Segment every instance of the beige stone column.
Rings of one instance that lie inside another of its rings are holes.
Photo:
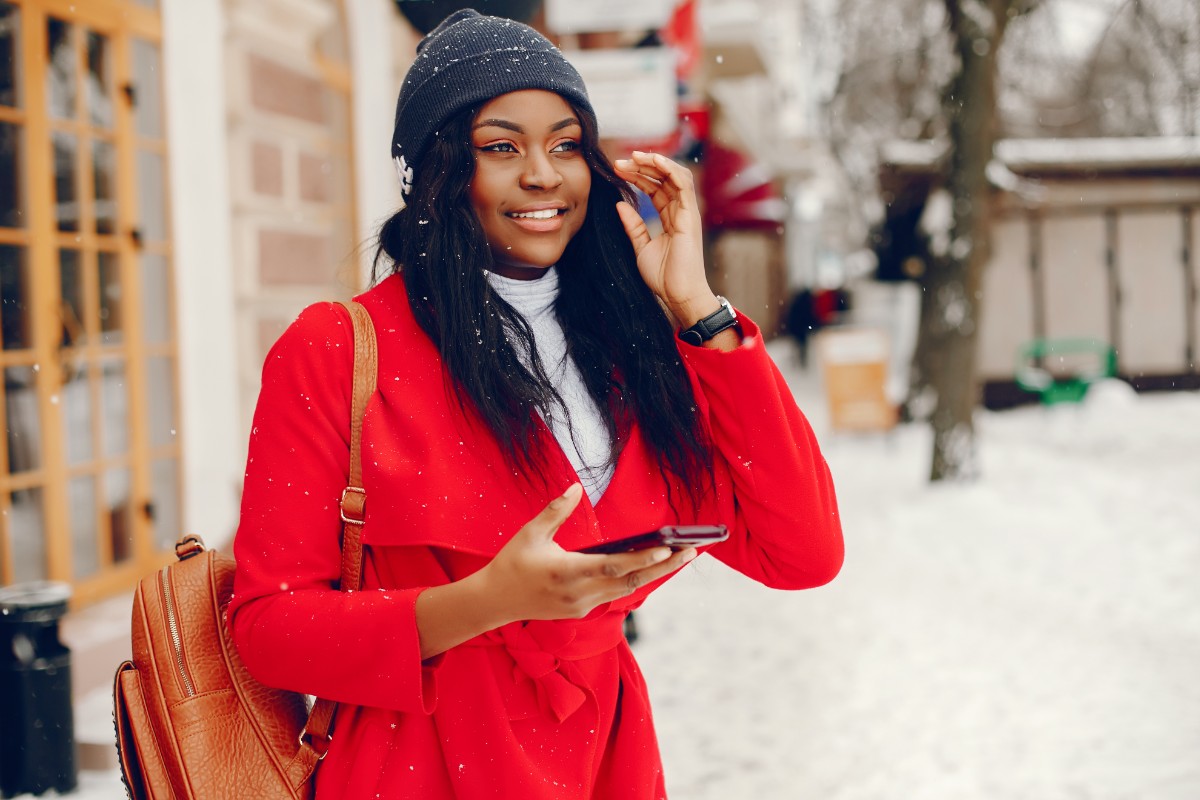
[[[238,336],[240,400],[243,422],[247,429],[259,385],[261,365],[272,343],[303,307],[315,301],[348,298],[361,287],[356,257],[351,120],[351,84],[344,19],[337,0],[226,0],[228,26],[225,43],[232,226]]]

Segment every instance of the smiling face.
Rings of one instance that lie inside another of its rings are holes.
[[[471,143],[477,159],[468,194],[493,255],[496,273],[513,278],[534,280],[559,261],[570,239],[578,232],[586,215],[592,176],[582,150],[582,129],[575,111],[559,94],[542,90],[524,90],[495,97],[480,109],[472,124]]]

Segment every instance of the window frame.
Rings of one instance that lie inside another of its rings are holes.
[[[133,40],[141,39],[159,48],[158,98],[165,98],[162,75],[163,37],[160,11],[129,0],[7,0],[19,13],[17,44],[19,107],[0,107],[0,120],[21,126],[21,170],[19,181],[25,227],[0,229],[0,245],[18,246],[25,252],[31,341],[26,349],[0,351],[0,368],[36,365],[42,462],[35,469],[10,475],[6,443],[0,442],[4,470],[0,474],[0,585],[24,581],[15,564],[14,531],[8,511],[11,491],[41,487],[46,579],[71,583],[76,607],[128,588],[143,574],[170,560],[171,553],[152,518],[153,465],[173,460],[177,519],[157,521],[176,537],[183,515],[184,460],[182,451],[178,333],[170,214],[169,157],[166,107],[161,107],[158,136],[145,139],[135,130],[134,108],[125,89],[134,85]],[[49,69],[47,25],[51,17],[72,25],[76,95],[74,113],[70,120],[52,117],[46,88]],[[93,475],[97,570],[86,577],[76,577],[69,497],[70,480]],[[92,458],[69,464],[63,392],[65,374],[78,367],[87,370]],[[60,231],[57,223],[52,135],[64,131],[77,137],[75,191],[79,209],[77,231]],[[139,237],[138,158],[143,151],[161,156],[165,230],[162,241],[148,242]],[[123,453],[107,456],[102,449],[102,381],[94,373],[113,359],[124,365],[124,409],[127,444]],[[87,31],[105,36],[113,116],[109,132],[86,116]],[[142,258],[147,256],[164,258],[168,329],[165,341],[146,343],[142,323]],[[64,344],[59,254],[63,250],[80,253],[85,338]],[[174,436],[166,444],[152,445],[149,429],[148,365],[153,358],[167,358]],[[104,342],[94,310],[99,308],[98,264],[101,252],[115,255],[122,337],[118,342]],[[112,141],[115,170],[111,194],[115,206],[114,231],[101,234],[95,226],[94,141]],[[110,520],[104,520],[104,481],[123,469],[128,474],[129,492],[124,506],[128,527],[128,558],[115,562]],[[6,400],[0,392],[0,414]]]

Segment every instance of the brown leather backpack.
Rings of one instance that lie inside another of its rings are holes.
[[[206,548],[199,536],[182,536],[175,547],[178,561],[141,580],[135,592],[132,615],[132,660],[119,665],[114,682],[114,715],[122,776],[131,800],[223,800],[244,797],[305,800],[313,795],[313,774],[328,748],[335,703],[318,699],[309,713],[304,695],[263,686],[248,673],[233,646],[224,618],[233,589],[234,559]],[[354,323],[355,345],[349,484],[342,497],[342,590],[359,588],[361,581],[362,551],[360,535],[365,499],[361,477],[360,444],[363,412],[376,383],[376,344],[373,326],[365,309],[357,303],[346,303]]]

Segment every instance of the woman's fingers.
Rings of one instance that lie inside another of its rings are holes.
[[[606,593],[610,594],[609,600],[625,596],[641,586],[651,583],[677,570],[694,558],[698,552],[693,548],[685,548],[675,552],[666,547],[656,547],[645,550],[627,553],[593,556],[588,558],[605,559],[598,569],[588,571],[606,584]]]
[[[670,175],[670,165],[676,163],[660,154],[635,150],[625,162],[633,165],[629,170],[650,176],[661,181]]]
[[[686,218],[695,215],[698,205],[694,199],[694,183],[691,173],[683,166],[660,154],[634,151],[632,158],[615,161],[617,172],[629,182],[649,196],[663,223],[665,231],[672,232],[687,229]],[[686,222],[682,227],[679,222]]]
[[[563,494],[553,500],[536,516],[522,528],[527,538],[539,542],[546,542],[552,540],[557,531],[577,506],[582,496],[582,486],[577,482],[571,485]]]
[[[694,189],[694,183],[691,172],[676,162],[660,154],[634,151],[630,160],[634,167],[629,171],[658,181],[662,188],[672,196],[687,202],[687,197]]]
[[[631,161],[616,161],[618,174],[649,197],[660,216],[666,211],[671,201],[671,197],[663,188],[661,183],[632,169],[627,170],[620,167],[622,163],[632,165]]]
[[[679,191],[678,187],[669,181],[669,177],[657,169],[641,167],[631,160],[616,161],[617,172],[624,178],[656,201],[656,206],[670,202],[675,199]]]
[[[660,171],[663,176],[660,181],[660,195],[665,195],[669,200],[665,210],[659,210],[665,221],[669,223],[672,230],[679,229],[679,220],[685,220],[699,208],[694,196],[694,183],[691,173],[681,165],[659,154],[640,154],[648,163],[648,167]]]
[[[639,180],[648,185],[658,186],[664,176],[659,170],[640,165],[632,159],[618,159],[612,163],[618,173],[630,180]]]
[[[661,213],[669,203],[670,199],[660,183],[636,172],[631,172],[623,174],[628,182],[647,195],[654,204],[656,209]]]
[[[576,482],[522,527],[481,572],[486,592],[503,606],[503,616],[508,619],[558,619],[581,618],[600,605],[629,595],[639,587],[660,579],[683,566],[696,554],[694,548],[673,553],[669,548],[661,547],[636,552],[607,555],[582,554],[563,550],[553,539],[557,531],[577,507],[582,497],[582,487]],[[617,210],[624,218],[637,213],[630,207]],[[630,237],[645,234],[635,230]],[[629,218],[627,227],[633,227]]]
[[[666,576],[679,569],[696,557],[697,551],[693,548],[687,548],[670,554],[667,559],[638,569],[633,570],[612,579],[611,590],[615,592],[617,597],[627,596],[642,586],[646,585]]]
[[[608,577],[619,578],[636,571],[646,569],[669,559],[674,554],[670,547],[661,546],[625,553],[606,554],[599,556],[605,560],[601,572]]]

